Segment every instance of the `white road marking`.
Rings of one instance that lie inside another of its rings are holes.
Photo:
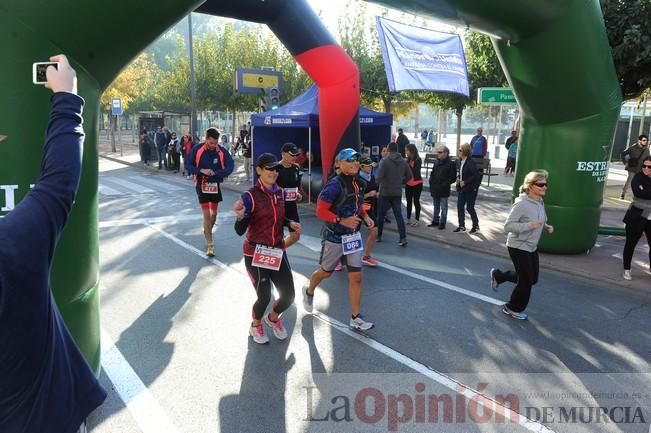
[[[100,181],[118,184],[119,185],[133,192],[138,193],[152,193],[157,192],[152,189],[146,187],[137,183],[131,182],[115,176],[107,177],[103,175],[100,179]]]
[[[116,346],[108,333],[102,327],[101,331],[102,361],[102,367],[113,384],[116,391],[128,409],[143,433],[178,433],[179,431],[135,372]]]
[[[131,219],[99,221],[99,228],[107,228],[123,226],[156,224],[163,223],[177,223],[180,221],[200,221],[204,217],[198,211],[190,215],[186,214],[157,217],[135,218]],[[217,224],[227,222],[233,219],[236,215],[234,211],[231,210],[218,213]]]
[[[541,424],[526,417],[510,409],[491,397],[472,388],[430,367],[416,361],[373,339],[371,336],[357,332],[337,320],[315,310],[312,315],[335,329],[360,342],[396,361],[412,369],[418,373],[442,385],[456,393],[463,395],[467,398],[478,402],[479,405],[502,415],[509,421],[512,416],[517,418],[517,423],[531,432],[542,433],[554,433],[554,431]],[[491,403],[486,403],[487,399]]]
[[[179,185],[172,184],[170,183],[155,179],[149,176],[144,176],[128,176],[129,179],[135,183],[140,182],[149,186],[160,192],[166,192],[170,191],[174,192],[183,190],[184,188]]]
[[[494,305],[500,306],[504,305],[504,301],[489,297],[439,280],[431,278],[412,272],[381,262],[379,262],[378,267],[384,268],[396,272],[414,279],[420,280],[442,288],[468,296]],[[488,287],[488,273],[486,273],[486,287]]]
[[[529,419],[503,405],[494,399],[448,376],[414,360],[377,341],[368,335],[355,332],[340,322],[315,310],[312,315],[335,329],[419,373],[455,392],[465,395],[469,399],[474,399],[480,405],[490,409],[499,407],[508,420],[513,413],[517,416],[518,424],[530,431],[536,433],[554,433],[554,431],[539,423]],[[474,293],[446,283],[401,270],[390,265],[382,264],[385,269],[394,271],[398,270],[402,273],[463,294],[469,295]],[[153,225],[147,224],[145,225],[173,242],[200,257],[204,257],[203,252],[178,238]],[[246,274],[239,269],[213,258],[209,260],[223,270],[235,272],[248,280]],[[486,302],[496,303],[492,298],[484,297]],[[133,410],[143,410],[135,406]],[[143,417],[142,413],[138,413],[138,417]],[[491,403],[484,403],[486,398]],[[113,382],[117,388],[117,384]]]
[[[125,194],[104,184],[100,183],[99,186],[99,194],[102,195],[107,195],[112,196],[123,195]]]

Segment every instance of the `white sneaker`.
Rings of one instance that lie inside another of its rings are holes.
[[[624,270],[623,273],[623,277],[624,279],[629,281],[632,280],[631,271],[629,270]]]
[[[364,331],[370,329],[374,327],[374,323],[370,322],[364,320],[363,316],[359,313],[355,318],[351,318],[350,323],[350,327],[354,328],[355,329]]]
[[[284,340],[288,337],[287,332],[284,327],[280,316],[276,322],[271,321],[268,315],[264,315],[263,321],[271,328],[274,335],[278,340]]]
[[[253,338],[253,341],[259,344],[265,344],[269,342],[269,339],[266,335],[262,323],[258,324],[260,325],[254,326],[250,326],[249,331],[250,336]]]
[[[309,295],[307,294],[307,290],[308,286],[304,285],[302,288],[303,300],[303,306],[306,312],[310,313],[313,311],[313,307],[314,295]]]

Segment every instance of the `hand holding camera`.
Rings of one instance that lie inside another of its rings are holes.
[[[36,84],[42,84],[49,88],[54,92],[62,92],[77,93],[77,87],[76,72],[70,65],[65,55],[57,55],[49,58],[50,62],[38,62],[33,64],[33,82]]]

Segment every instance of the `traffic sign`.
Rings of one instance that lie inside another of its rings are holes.
[[[121,98],[112,98],[111,103],[112,110],[112,115],[117,116],[121,116],[123,113]]]
[[[488,105],[517,104],[512,88],[478,88],[477,104]]]
[[[236,92],[243,93],[249,93],[258,94],[265,89],[272,88],[276,88],[281,94],[283,85],[282,73],[276,71],[271,71],[259,69],[246,69],[238,68],[235,72],[234,89]]]

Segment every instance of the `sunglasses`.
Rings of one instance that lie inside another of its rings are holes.
[[[542,183],[534,183],[535,186],[543,188],[543,187],[547,187],[548,185],[545,181],[545,183],[540,182]]]
[[[270,171],[278,171],[280,170],[280,166],[278,165],[270,168],[266,167],[263,167],[263,169]]]
[[[642,168],[651,169],[651,165],[643,165]]]
[[[353,155],[343,160],[343,161],[351,163],[358,162],[360,161],[360,157],[356,155]]]

